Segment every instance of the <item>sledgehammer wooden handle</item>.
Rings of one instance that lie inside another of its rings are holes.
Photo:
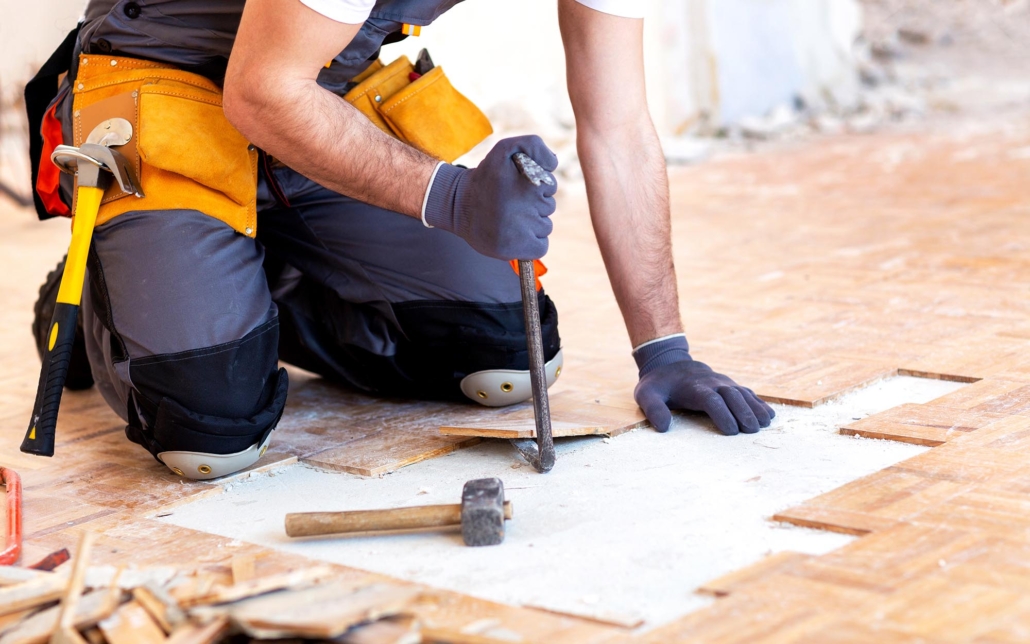
[[[398,531],[461,526],[461,504],[449,504],[447,505],[432,505],[382,510],[334,512],[291,513],[286,515],[285,524],[286,534],[291,537],[301,537],[323,535]],[[506,519],[512,519],[512,509],[511,502],[504,502],[504,515]]]

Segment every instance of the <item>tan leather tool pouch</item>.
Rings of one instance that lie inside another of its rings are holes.
[[[386,66],[377,62],[358,79],[360,83],[343,97],[381,129],[431,156],[451,163],[489,136],[493,131],[488,119],[479,108],[452,86],[441,67],[436,67],[415,80],[410,79],[415,67],[403,56]]]
[[[223,115],[220,88],[204,77],[147,61],[128,58],[82,55],[74,89],[75,146],[81,144],[95,123],[116,116],[129,120],[133,125],[133,137],[129,144],[118,149],[135,164],[145,198],[129,197],[115,185],[108,189],[96,223],[100,225],[127,211],[195,210],[220,220],[242,234],[253,237],[256,233],[257,152]]]

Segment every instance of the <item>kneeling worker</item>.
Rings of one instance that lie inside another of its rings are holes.
[[[41,216],[68,214],[73,186],[49,167],[47,145],[81,145],[98,124],[121,118],[133,125],[132,140],[119,149],[137,169],[145,198],[107,189],[94,234],[81,316],[81,343],[73,358],[71,387],[97,384],[109,405],[127,421],[127,435],[179,475],[212,479],[256,462],[283,412],[288,385],[280,359],[372,394],[502,405],[531,397],[519,282],[510,260],[543,258],[547,250],[556,188],[524,180],[510,158],[522,151],[553,172],[558,160],[537,136],[500,140],[476,169],[448,164],[489,134],[489,123],[427,58],[382,65],[379,48],[420,30],[456,3],[452,0],[239,0],[205,4],[194,0],[91,0],[82,22],[27,90],[46,140],[37,183]],[[558,8],[592,222],[640,369],[635,398],[659,432],[669,429],[672,408],[704,411],[723,433],[754,432],[769,424],[774,412],[750,391],[691,358],[682,328],[671,248],[668,185],[662,150],[648,113],[643,82],[642,22],[632,0],[558,0]],[[548,373],[552,380],[562,361],[555,306],[541,289],[539,297]],[[37,308],[36,341],[43,349],[59,271],[44,286]],[[510,391],[478,394],[498,369],[517,385]]]

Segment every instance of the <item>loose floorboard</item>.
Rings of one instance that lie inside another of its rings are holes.
[[[568,392],[562,392],[549,397],[553,437],[565,437],[595,435],[615,436],[646,425],[646,420],[638,409],[626,409],[590,402],[582,402],[577,395]],[[521,406],[507,412],[491,415],[476,423],[459,424],[453,423],[440,427],[440,434],[448,436],[462,436],[505,439],[536,437],[536,428],[532,407]]]
[[[776,520],[864,535],[845,548],[817,557],[779,556],[704,587],[721,598],[710,607],[632,639],[648,642],[859,641],[867,640],[1026,641],[1030,638],[1030,479],[1024,464],[1030,441],[1030,298],[1029,156],[1011,151],[1030,149],[1030,118],[1017,114],[987,126],[824,138],[783,150],[728,157],[671,173],[677,271],[693,356],[738,379],[766,399],[810,407],[899,372],[974,383],[928,405],[907,405],[845,427],[844,432],[937,446],[928,452],[778,514]],[[161,523],[150,518],[178,504],[220,492],[222,483],[183,482],[124,439],[121,422],[94,392],[66,393],[53,460],[17,452],[35,391],[38,365],[28,332],[36,287],[64,251],[66,222],[35,223],[30,213],[2,204],[0,288],[0,419],[8,429],[0,436],[0,462],[20,472],[25,488],[25,562],[74,544],[83,529],[99,532],[94,561],[197,567],[231,578],[233,557],[253,557],[256,576],[313,565],[309,560]],[[286,415],[258,469],[296,462],[372,476],[467,445],[468,437],[440,436],[436,429],[529,411],[372,399],[295,372]],[[631,396],[636,374],[616,304],[608,288],[578,187],[564,193],[544,284],[558,304],[566,362],[554,399],[620,410],[619,428],[641,423]],[[619,642],[632,638],[625,629],[422,587],[425,603],[418,616],[425,632],[458,641]],[[379,577],[359,570],[333,566],[340,580]],[[584,422],[570,410],[559,422]]]
[[[441,427],[439,432],[443,435],[464,436],[471,436],[502,439],[531,438],[536,437],[536,428],[533,420],[519,420],[507,421],[502,420],[495,422],[484,422],[475,426],[469,425],[458,425]],[[578,436],[597,435],[605,433],[603,427],[556,421],[552,421],[552,436],[556,438]]]

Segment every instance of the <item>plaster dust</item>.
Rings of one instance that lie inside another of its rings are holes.
[[[779,406],[772,426],[756,435],[721,436],[701,416],[679,416],[667,435],[644,429],[610,439],[591,437],[558,440],[558,463],[551,473],[542,476],[520,461],[508,442],[491,441],[376,478],[321,471],[297,464],[227,484],[225,493],[179,507],[161,521],[506,603],[538,606],[581,615],[645,620],[645,630],[707,605],[712,600],[693,593],[699,585],[785,549],[819,555],[850,542],[854,537],[775,524],[767,519],[774,513],[917,454],[927,448],[894,442],[846,437],[836,433],[841,424],[902,404],[926,402],[964,386],[951,382],[897,376],[813,409]],[[464,548],[458,533],[434,533],[292,541],[284,534],[283,519],[287,512],[367,509],[457,502],[466,479],[500,476],[515,510],[504,545],[487,548]]]

